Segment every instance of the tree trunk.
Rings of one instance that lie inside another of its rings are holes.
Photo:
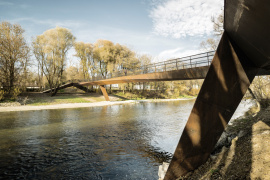
[[[9,76],[10,74],[9,81],[8,94],[11,95],[11,92],[14,85],[14,64],[13,62],[10,66],[10,72]]]

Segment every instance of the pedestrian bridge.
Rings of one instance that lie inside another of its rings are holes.
[[[178,178],[197,168],[202,164],[207,161],[218,140],[234,113],[236,109],[253,80],[256,75],[265,75],[269,74],[270,68],[270,48],[269,44],[270,38],[270,34],[268,31],[270,27],[269,21],[270,13],[269,9],[270,5],[270,0],[253,1],[247,0],[224,0],[224,32],[218,46],[216,52],[208,52],[183,58],[174,59],[141,67],[133,72],[116,72],[103,79],[98,79],[91,81],[78,83],[82,86],[93,85],[100,85],[102,91],[105,96],[107,95],[104,85],[111,84],[134,82],[165,81],[174,80],[197,79],[205,79],[185,127],[178,144],[166,174],[164,180],[173,180]]]
[[[189,56],[172,59],[166,61],[150,64],[136,68],[131,70],[126,69],[118,70],[120,71],[110,73],[106,78],[99,78],[95,80],[87,82],[81,82],[80,85],[101,85],[114,84],[134,82],[142,82],[161,81],[184,80],[199,79],[203,79],[206,75],[212,60],[214,56],[215,51],[211,51],[207,52]]]
[[[146,82],[163,81],[186,80],[200,79],[204,79],[206,76],[209,69],[211,63],[215,54],[215,51],[210,51],[208,52],[202,53],[184,57],[172,59],[166,61],[154,63],[132,69],[124,69],[120,70],[110,73],[105,77],[95,77],[91,80],[77,80],[69,81],[58,87],[57,91],[58,90],[73,86],[87,92],[88,89],[84,86],[99,85],[101,89],[106,100],[109,101],[109,98],[104,85],[126,83]],[[266,75],[270,74],[270,72],[261,68],[257,75]],[[51,88],[47,90],[43,91],[43,93],[47,93],[51,92]]]
[[[140,67],[133,70],[122,70],[108,74],[108,76],[104,78],[101,77],[91,81],[85,82],[79,82],[78,84],[82,86],[97,85],[105,85],[112,84],[129,83],[144,82],[163,81],[186,80],[201,79],[205,78],[209,69],[211,63],[215,54],[215,51],[210,51],[208,52],[202,53],[184,57],[172,59],[162,62],[155,63]],[[260,69],[256,75],[269,75],[270,71],[264,69]]]
[[[202,53],[190,56],[172,59],[166,61],[155,63],[150,64],[131,69],[123,69],[110,73],[105,77],[93,77],[92,80],[74,80],[66,82],[62,85],[57,88],[57,90],[67,88],[73,86],[82,90],[87,91],[87,88],[84,86],[96,85],[100,86],[104,96],[106,100],[109,100],[106,90],[103,85],[126,83],[146,82],[161,81],[185,80],[200,79],[204,79],[207,73],[212,60],[214,56],[215,51],[210,51],[208,52]],[[53,90],[49,89],[42,92],[47,94]]]

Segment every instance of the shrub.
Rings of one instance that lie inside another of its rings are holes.
[[[17,99],[17,97],[21,92],[21,90],[19,88],[15,87],[12,92],[12,98],[10,99],[15,99],[13,100]]]
[[[198,95],[198,94],[200,90],[199,89],[195,89],[193,88],[188,92],[188,96],[189,95],[193,96]]]

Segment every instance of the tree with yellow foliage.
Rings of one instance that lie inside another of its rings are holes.
[[[16,24],[12,24],[4,21],[0,23],[0,86],[2,86],[7,96],[12,96],[14,92],[19,90],[15,90],[15,85],[19,86],[19,83],[24,81],[27,76],[27,68],[29,65],[29,55],[30,50],[28,46],[24,37],[24,31],[20,25]]]
[[[93,80],[93,78],[96,72],[96,62],[94,61],[93,54],[93,45],[90,43],[79,42],[75,42],[74,45],[75,50],[76,52],[75,56],[79,58],[80,60],[80,64],[84,80]]]
[[[32,43],[33,47],[33,51],[37,61],[42,70],[42,72],[45,76],[48,82],[49,86],[51,90],[51,96],[55,95],[62,81],[62,77],[66,61],[66,56],[68,51],[73,45],[75,38],[72,34],[70,30],[60,27],[55,27],[57,28],[47,30],[43,34],[38,36],[34,39]]]

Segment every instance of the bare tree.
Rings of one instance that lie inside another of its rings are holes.
[[[218,18],[212,17],[211,20],[213,24],[213,29],[215,36],[220,37],[222,36],[220,35],[222,35],[224,31],[223,27],[224,21],[224,17],[223,13],[221,14],[217,17]]]
[[[217,18],[213,17],[212,16],[211,20],[213,24],[213,28],[214,36],[215,37],[207,39],[206,41],[202,41],[200,45],[202,49],[207,50],[216,50],[222,34],[223,34],[224,31],[223,26],[224,20],[224,16],[222,12]]]

